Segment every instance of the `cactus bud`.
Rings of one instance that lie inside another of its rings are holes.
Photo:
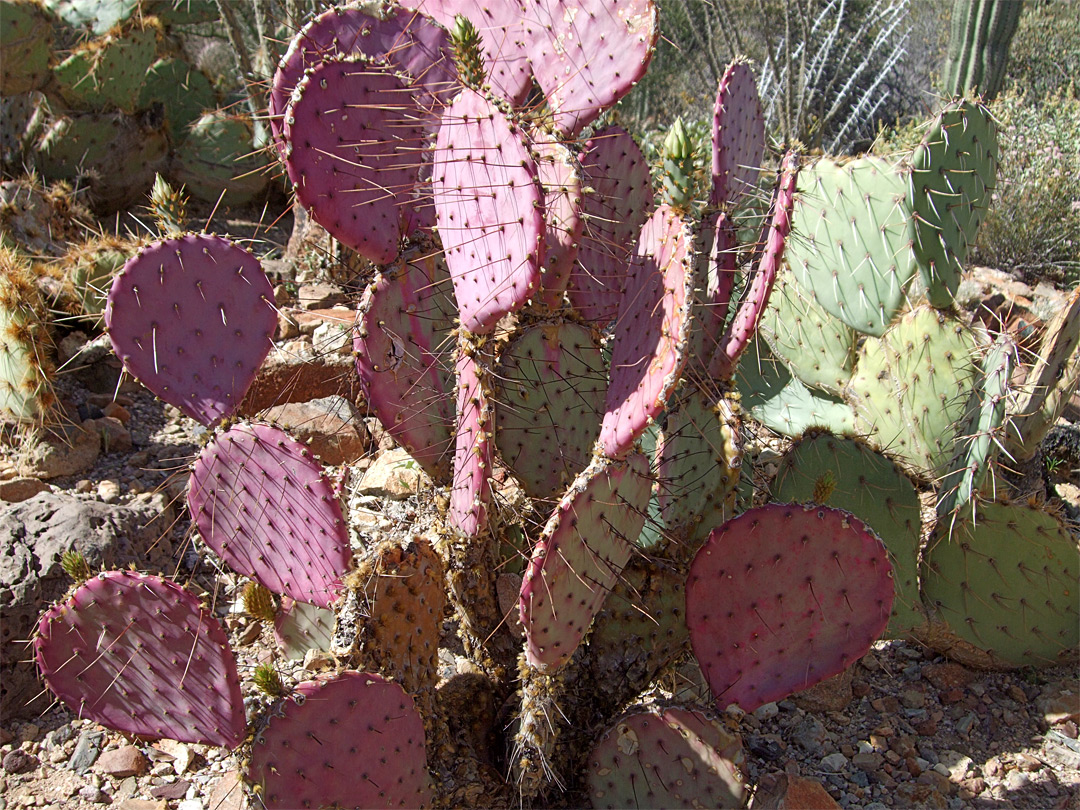
[[[475,90],[482,86],[486,78],[486,71],[481,46],[480,34],[470,20],[459,13],[455,18],[454,24],[450,32],[452,48],[459,75],[464,85]]]
[[[831,470],[827,470],[815,480],[812,499],[814,503],[827,504],[837,485],[836,478]]]
[[[274,698],[283,696],[287,691],[282,680],[276,669],[272,663],[261,663],[255,669],[253,675],[253,680],[257,688],[265,694]]]
[[[156,174],[154,183],[150,193],[150,209],[159,231],[163,237],[180,235],[185,229],[187,198],[182,189],[177,192],[160,174]]]
[[[695,184],[694,175],[693,144],[685,129],[681,116],[674,122],[665,140],[663,148],[663,184],[665,200],[674,209],[679,212],[686,212],[692,205],[695,197],[694,188]]]
[[[242,594],[242,599],[245,611],[254,618],[270,623],[275,621],[277,609],[272,592],[265,587],[255,582],[250,582],[245,587]]]
[[[61,559],[61,565],[66,574],[73,579],[76,585],[80,585],[92,576],[92,572],[87,561],[82,553],[74,550],[70,550],[63,553]]]

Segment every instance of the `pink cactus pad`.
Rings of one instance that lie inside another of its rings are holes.
[[[460,14],[469,19],[480,35],[488,74],[487,83],[500,96],[516,106],[524,102],[532,86],[527,47],[523,40],[522,20],[526,15],[526,3],[522,0],[405,0],[403,6],[422,12],[448,30],[453,29],[456,16]]]
[[[373,17],[357,6],[331,8],[307,24],[292,41],[275,74],[269,96],[269,118],[272,134],[283,158],[286,151],[282,135],[284,114],[293,91],[308,70],[324,60],[339,56],[361,55],[377,62],[385,62],[404,78],[422,109],[431,111],[440,103],[448,102],[450,92],[456,92],[456,70],[448,47],[449,39],[445,31],[425,17],[402,9],[393,10],[383,17]]]
[[[492,469],[492,449],[491,444],[492,410],[481,380],[481,371],[470,350],[462,349],[457,362],[457,424],[453,479],[451,490],[449,512],[451,524],[468,537],[476,537],[486,527],[488,506],[491,497],[490,480]]]
[[[848,512],[818,505],[771,504],[750,510],[714,529],[692,563],[687,583],[687,619],[693,650],[719,707],[735,702],[746,712],[811,686],[844,670],[869,650],[888,624],[893,598],[891,569],[883,543],[868,527]]]
[[[248,780],[259,788],[259,803],[269,810],[306,807],[411,808],[431,807],[433,799],[431,780],[428,774],[423,723],[412,698],[397,684],[369,672],[344,671],[336,676],[298,684],[291,697],[277,706],[265,730],[256,737],[251,756]]]
[[[599,131],[586,142],[585,148],[579,157],[585,186],[590,190],[583,197],[583,215],[585,222],[577,263],[571,276],[568,292],[571,303],[586,321],[602,327],[612,322],[617,315],[631,254],[642,227],[652,214],[654,203],[648,164],[631,135],[621,127],[609,127]]]
[[[556,129],[565,136],[573,137],[632,89],[648,69],[659,32],[657,6],[649,0],[538,0],[528,4],[528,13],[522,23],[532,71],[552,110]]]
[[[532,666],[544,671],[556,670],[571,657],[632,554],[633,543],[642,531],[651,490],[647,458],[635,452],[623,460],[597,459],[577,477],[558,505],[535,548],[522,583],[519,604],[521,619],[526,635],[525,657]]]
[[[451,295],[449,276],[439,256],[427,251],[402,258],[396,265],[377,275],[361,302],[354,340],[357,367],[366,400],[388,433],[412,455],[437,484],[449,482],[455,412],[453,399],[447,395],[454,383],[453,360],[456,311]]]
[[[262,424],[237,424],[215,437],[201,452],[192,469],[188,498],[189,510],[205,542],[238,573],[249,576],[273,592],[327,608],[338,598],[341,588],[340,578],[349,568],[351,552],[341,509],[332,487],[306,449],[278,428]]]
[[[420,181],[421,155],[426,141],[420,109],[400,78],[388,70],[347,56],[329,57],[309,70],[295,90],[285,114],[283,134],[288,145],[284,160],[298,200],[316,221],[334,237],[377,265],[390,262],[398,255],[404,202],[409,202]]]
[[[712,211],[703,216],[695,232],[695,294],[690,351],[690,361],[704,370],[715,352],[724,330],[737,271],[738,249],[737,233],[734,224],[724,211]]]
[[[544,224],[543,193],[538,181],[536,167],[520,132],[512,127],[504,115],[483,96],[466,88],[445,113],[436,143],[432,181],[439,234],[443,243],[464,330],[477,334],[491,333],[499,319],[522,306],[540,287]]]
[[[798,156],[789,151],[782,160],[779,178],[771,208],[771,216],[762,235],[762,248],[754,268],[756,272],[739,308],[720,341],[710,365],[710,374],[718,379],[727,380],[732,378],[740,356],[749,344],[757,330],[759,320],[766,307],[783,258],[786,241],[791,229],[791,215],[793,210],[798,170]]]
[[[206,426],[236,412],[258,369],[269,352],[277,322],[272,289],[258,260],[252,254],[224,238],[202,234],[193,234],[153,243],[128,260],[113,282],[104,316],[113,347],[126,369],[156,395]]]
[[[732,211],[740,205],[745,195],[755,193],[766,144],[765,121],[753,74],[748,64],[743,61],[730,64],[719,82],[713,116],[712,155],[712,187],[709,204]]]
[[[34,646],[37,663],[48,687],[79,717],[127,734],[236,748],[245,738],[246,722],[236,663],[223,628],[194,596],[172,581],[130,571],[111,571],[87,580],[66,600],[51,607],[40,620]]]
[[[692,236],[680,216],[665,204],[659,208],[643,228],[633,257],[616,325],[612,348],[610,380],[598,445],[607,457],[616,458],[626,453],[636,439],[663,408],[667,398],[678,382],[687,358],[693,278],[691,247]]]

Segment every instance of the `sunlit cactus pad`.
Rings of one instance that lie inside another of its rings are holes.
[[[55,605],[42,616],[34,646],[38,666],[48,686],[77,716],[129,734],[236,748],[247,730],[236,663],[221,624],[178,584],[161,578],[129,571],[111,571],[88,580],[67,600]]]
[[[687,587],[687,621],[694,653],[719,707],[736,702],[745,712],[809,687],[845,669],[866,653],[888,624],[893,598],[892,572],[881,540],[855,516],[841,510],[816,505],[771,504],[749,510],[714,530],[691,564]]]
[[[423,723],[411,697],[399,685],[372,674],[348,670],[332,678],[301,683],[272,713],[267,727],[256,736],[247,777],[260,790],[260,800],[268,810],[303,807],[420,808],[432,805],[432,784],[427,770]]]
[[[215,437],[200,454],[193,467],[188,498],[189,510],[205,542],[236,571],[259,582],[270,591],[328,608],[340,595],[340,577],[348,570],[351,552],[340,505],[318,462],[298,443],[278,428],[263,424],[238,424]]]
[[[743,773],[744,755],[739,737],[731,733],[719,719],[694,709],[655,706],[630,712],[609,728],[590,754],[586,763],[590,801],[594,808],[654,808],[658,810],[681,807],[739,808],[745,803],[745,789]]]
[[[1055,663],[1076,656],[1080,642],[1080,584],[1080,553],[1074,536],[1056,516],[1035,507],[1000,503],[981,503],[972,519],[941,526],[930,541],[922,563],[923,591],[932,617],[946,624],[950,634],[935,633],[928,641],[951,655],[964,654],[965,646],[989,653],[981,659],[966,657],[974,664],[1007,668]]]
[[[114,349],[127,371],[158,396],[204,425],[234,414],[271,347],[277,319],[272,290],[258,259],[246,250],[219,236],[193,234],[153,243],[131,258],[113,281],[104,317]]]

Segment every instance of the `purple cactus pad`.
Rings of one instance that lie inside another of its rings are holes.
[[[66,600],[51,607],[40,620],[34,646],[38,667],[50,689],[79,717],[127,734],[236,748],[245,738],[246,722],[236,663],[221,624],[199,605],[198,599],[175,583],[161,578],[129,571],[111,571],[87,580]]]
[[[709,204],[733,211],[741,205],[744,197],[755,192],[766,145],[765,121],[753,74],[748,64],[740,61],[728,66],[719,83],[714,107],[712,131],[712,187]]]
[[[366,672],[346,671],[332,678],[300,683],[291,697],[280,704],[271,716],[268,727],[255,738],[247,779],[259,789],[260,803],[268,810],[306,807],[409,808],[430,807],[434,798],[427,768],[423,722],[413,700],[400,685]]]
[[[491,102],[478,93],[466,88],[445,113],[436,143],[432,181],[439,235],[443,243],[463,329],[475,334],[491,333],[500,318],[524,305],[540,286],[544,229],[543,191],[539,184],[536,167],[521,134]]]
[[[351,555],[344,519],[333,488],[307,449],[276,427],[262,424],[238,424],[215,437],[201,452],[192,469],[188,499],[190,512],[205,542],[232,568],[274,592],[322,607],[329,607],[341,593],[340,577],[348,571]]]
[[[868,527],[848,512],[819,505],[771,504],[749,510],[713,530],[691,565],[686,592],[687,620],[693,651],[720,709],[735,702],[746,712],[811,686],[844,670],[869,650],[888,624],[893,598],[892,572],[883,543]]]
[[[457,424],[453,479],[451,490],[449,512],[451,524],[468,537],[476,537],[486,527],[488,506],[491,497],[490,480],[492,469],[492,449],[491,444],[492,410],[481,380],[481,370],[470,351],[462,349],[457,362]]]
[[[576,261],[584,228],[582,185],[572,154],[566,146],[542,131],[534,134],[533,146],[538,174],[544,193],[544,207],[546,220],[542,301],[547,307],[554,310],[562,307],[564,294]]]
[[[112,283],[104,316],[112,346],[126,369],[156,395],[206,426],[236,412],[261,363],[270,351],[277,320],[272,289],[257,257],[226,239],[201,233],[156,242],[129,259]]]

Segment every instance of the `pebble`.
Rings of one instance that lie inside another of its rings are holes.
[[[99,771],[118,779],[122,779],[129,776],[137,776],[145,773],[148,763],[146,758],[138,748],[132,745],[127,745],[108,751],[99,756],[96,766]]]
[[[121,492],[119,482],[107,479],[102,481],[98,484],[97,491],[98,497],[104,502],[108,504],[116,504],[119,500]]]
[[[8,773],[17,774],[22,774],[30,772],[37,768],[40,763],[37,757],[21,749],[15,749],[4,756],[2,762],[3,770]]]
[[[81,734],[69,762],[70,769],[76,773],[82,774],[92,766],[100,754],[104,732],[98,731],[86,731]]]
[[[839,773],[845,770],[849,762],[848,758],[841,753],[837,752],[826,756],[821,759],[820,765],[822,770],[828,773]]]
[[[753,713],[756,718],[763,721],[775,717],[779,712],[779,708],[775,702],[769,702],[755,709]]]

